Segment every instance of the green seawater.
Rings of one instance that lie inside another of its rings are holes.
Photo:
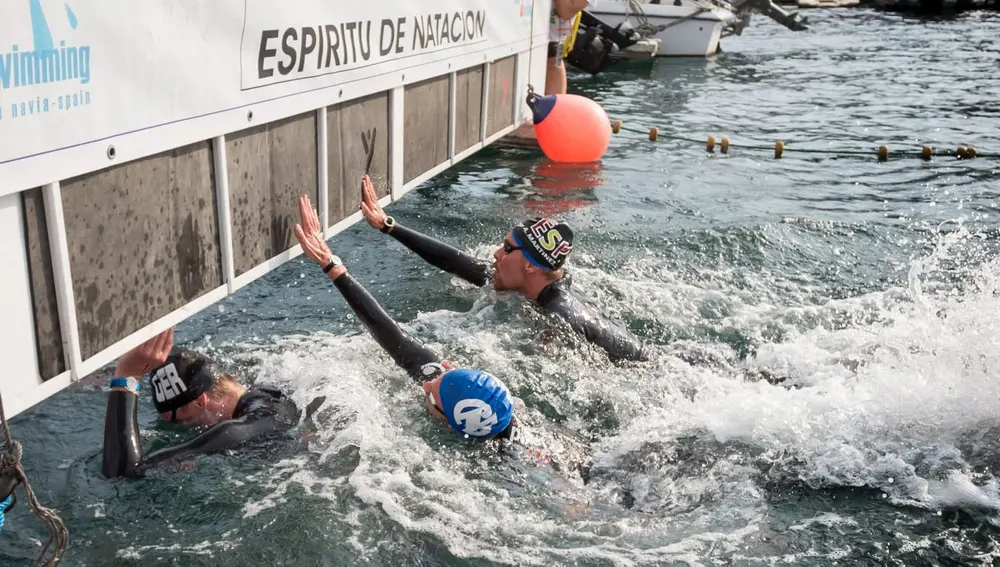
[[[420,392],[363,331],[345,303],[315,266],[299,258],[177,326],[177,342],[212,353],[246,381],[286,388],[301,404],[325,394],[321,436],[302,449],[199,457],[186,466],[162,467],[140,481],[107,481],[99,472],[106,395],[97,382],[67,389],[12,420],[13,435],[25,445],[25,468],[42,502],[59,510],[71,533],[64,566],[132,565],[988,565],[996,561],[1000,522],[1000,377],[998,263],[1000,157],[875,160],[875,149],[952,148],[964,143],[1000,155],[1000,16],[983,11],[944,19],[918,19],[861,9],[810,10],[811,29],[795,34],[757,16],[742,36],[724,39],[724,52],[710,59],[663,60],[625,65],[596,77],[571,73],[570,90],[592,97],[631,129],[616,135],[599,167],[548,164],[536,151],[487,149],[406,196],[387,210],[402,223],[487,259],[510,226],[531,215],[556,215],[574,226],[573,288],[652,345],[652,361],[619,367],[573,337],[543,338],[549,323],[522,300],[458,282],[362,223],[330,239],[331,246],[406,329],[456,362],[488,369],[504,379],[537,418],[585,437],[592,465],[588,478],[525,466],[462,445],[424,414]],[[21,500],[0,536],[0,565],[31,565],[48,534]],[[184,439],[184,432],[158,425],[145,392],[140,414],[147,447]],[[710,135],[731,137],[731,153],[708,155],[700,141]],[[745,146],[771,147],[779,139],[788,145],[783,159]],[[655,144],[643,133],[652,125],[660,129]]]

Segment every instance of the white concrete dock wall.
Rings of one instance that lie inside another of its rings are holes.
[[[439,0],[422,4],[400,0],[335,4],[321,0],[278,3],[261,0],[221,0],[217,2],[12,0],[0,6],[0,257],[7,275],[0,279],[0,355],[10,368],[0,379],[7,415],[14,415],[117,358],[128,349],[239,289],[301,253],[291,230],[297,219],[296,197],[304,191],[314,195],[329,236],[360,220],[358,186],[366,161],[362,132],[376,131],[371,171],[386,204],[516,128],[531,116],[524,102],[528,83],[543,88],[550,0]]]

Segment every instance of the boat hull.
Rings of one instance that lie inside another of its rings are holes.
[[[671,26],[651,36],[661,41],[656,57],[706,57],[717,53],[722,31],[726,24],[735,17],[732,12],[719,8],[693,15],[700,8],[696,5],[685,1],[681,6],[653,4],[643,4],[643,10],[649,23],[656,26],[667,25]],[[626,12],[627,5],[623,3],[606,0],[598,3],[598,7],[590,10],[594,15],[611,25],[615,26],[628,19],[631,26],[637,26],[638,22],[633,12]]]

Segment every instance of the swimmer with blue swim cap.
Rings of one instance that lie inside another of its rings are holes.
[[[423,387],[426,394],[428,411],[460,433],[471,438],[489,439],[503,432],[510,426],[514,411],[511,395],[504,384],[497,378],[481,370],[465,369],[451,369],[433,380],[424,383]]]
[[[307,196],[301,196],[299,202],[302,223],[295,226],[295,234],[305,254],[320,266],[382,348],[423,387],[426,408],[436,419],[449,426],[469,441],[483,441],[493,439],[513,439],[515,426],[513,397],[501,380],[482,370],[458,368],[404,332],[367,290],[349,274],[342,260],[332,253],[324,237],[317,214]]]

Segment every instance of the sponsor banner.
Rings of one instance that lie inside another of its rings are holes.
[[[495,53],[502,47],[531,41],[534,0],[437,0],[425,3],[408,0],[347,1],[339,0],[218,0],[210,2],[187,2],[112,0],[3,0],[0,4],[0,194],[29,188],[18,183],[38,180],[25,174],[32,159],[51,170],[53,155],[100,142],[101,149],[120,135],[141,135],[148,144],[164,144],[159,129],[180,124],[191,126],[189,142],[212,137],[191,124],[228,111],[275,100],[287,101],[287,115],[308,111],[302,95],[399,72],[401,83],[406,69],[430,63],[471,60],[469,55]],[[88,159],[59,174],[78,175],[110,165]]]

